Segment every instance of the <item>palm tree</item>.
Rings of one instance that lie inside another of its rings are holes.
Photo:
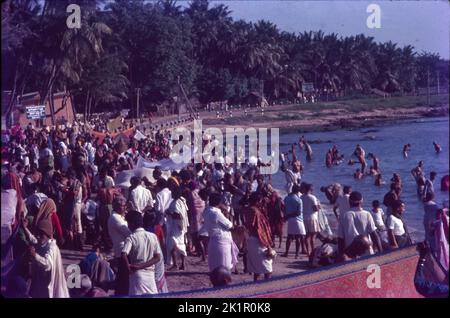
[[[89,117],[92,112],[96,109],[98,104],[111,104],[123,101],[128,98],[127,92],[130,84],[126,76],[123,74],[127,72],[127,65],[115,54],[107,54],[98,59],[93,60],[88,66],[87,71],[83,73],[83,77],[79,85],[85,95],[85,120]]]
[[[163,14],[167,16],[176,17],[180,16],[182,13],[181,6],[177,5],[177,0],[159,0],[156,4],[156,6],[160,8]]]
[[[342,50],[340,70],[341,72],[340,76],[343,81],[343,90],[354,89],[359,90],[368,89],[370,86],[371,75],[376,73],[376,67],[372,52],[376,48],[372,38],[363,36],[365,35],[359,35],[343,39],[342,46]]]
[[[95,5],[92,10],[88,10],[82,18],[81,29],[69,29],[65,27],[66,19],[66,15],[61,15],[61,11],[57,9],[67,3],[64,1],[47,1],[44,10],[44,18],[42,24],[42,38],[47,40],[42,45],[42,51],[36,58],[37,65],[41,65],[41,73],[43,78],[42,85],[40,89],[40,103],[44,104],[47,99],[52,93],[55,84],[59,84],[60,87],[71,82],[75,83],[79,81],[83,70],[83,59],[90,55],[97,57],[103,52],[102,37],[106,34],[110,34],[111,30],[108,26],[100,22],[89,22],[91,15],[95,10]],[[52,117],[52,121],[54,124],[54,108],[52,104],[54,98],[50,98],[50,106]],[[45,34],[52,34],[50,38],[46,37]],[[84,3],[86,0],[79,1]],[[92,6],[93,2],[89,2]],[[56,82],[59,78],[60,82]]]
[[[393,92],[401,89],[400,83],[398,81],[398,72],[401,65],[401,50],[397,48],[396,44],[389,41],[378,46],[378,50],[375,54],[376,58],[376,62],[378,73],[374,81],[375,87],[385,91]]]
[[[26,81],[30,74],[31,58],[33,50],[27,43],[37,36],[33,29],[35,22],[34,17],[38,14],[41,8],[38,0],[32,0],[8,1],[2,2],[2,88],[11,90],[10,100],[6,110],[7,117],[8,117],[16,100],[16,95],[23,95]]]

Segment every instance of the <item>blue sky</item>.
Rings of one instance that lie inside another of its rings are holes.
[[[300,32],[312,30],[322,30],[328,33],[336,33],[343,36],[363,33],[363,34],[374,37],[376,41],[383,42],[391,40],[401,45],[413,45],[418,53],[424,50],[438,54],[444,58],[449,59],[450,17],[450,6],[448,1],[332,1],[289,1],[247,0],[225,1],[211,1],[212,5],[220,3],[226,4],[232,12],[233,18],[256,22],[261,19],[269,20],[274,23],[282,30],[293,32]],[[381,29],[369,29],[366,25],[366,20],[369,14],[366,10],[367,6],[372,3],[378,4],[381,9]],[[180,1],[181,5],[186,6],[189,1]]]

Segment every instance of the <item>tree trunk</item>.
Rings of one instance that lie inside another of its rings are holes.
[[[89,105],[89,119],[91,116],[91,112],[95,110],[98,102],[92,97],[91,97]]]
[[[93,97],[94,96],[90,96],[89,100],[88,109],[88,119],[92,118],[91,117],[92,108],[92,104],[96,102],[95,101]]]
[[[53,125],[54,127],[55,123],[55,112],[54,101],[53,90],[53,86],[51,86],[49,92],[49,103],[51,115],[52,126]],[[44,104],[45,106],[45,103]]]
[[[18,64],[16,64],[14,79],[13,89],[12,90],[10,99],[7,110],[6,115],[7,120],[6,125],[8,125],[8,122],[11,118],[10,117],[11,112],[12,114],[13,107],[16,103],[17,78],[18,68]],[[11,124],[11,125],[13,124],[11,119]]]
[[[88,89],[86,97],[85,105],[84,110],[84,121],[86,124],[87,120],[88,107],[88,103],[90,96],[90,89]]]

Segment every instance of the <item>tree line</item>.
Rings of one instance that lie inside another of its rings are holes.
[[[418,52],[410,45],[400,47],[394,42],[378,43],[363,34],[344,37],[319,31],[307,31],[300,33],[285,32],[269,21],[261,20],[255,23],[233,19],[227,6],[223,4],[213,5],[206,0],[193,0],[184,8],[173,0],[150,1],[136,0],[44,0],[7,0],[2,3],[2,90],[12,90],[14,97],[32,91],[40,91],[42,104],[56,91],[67,90],[73,95],[78,112],[94,112],[132,107],[136,99],[136,88],[140,88],[144,106],[161,103],[180,95],[178,81],[182,84],[189,96],[197,98],[202,103],[225,100],[238,103],[251,92],[263,92],[268,100],[294,99],[302,89],[302,83],[313,83],[318,92],[328,92],[335,94],[368,93],[373,88],[388,92],[411,93],[421,87],[440,85],[448,87],[449,72],[448,61],[428,52]],[[81,6],[81,29],[69,29],[66,25],[67,16],[66,7],[73,3]]]

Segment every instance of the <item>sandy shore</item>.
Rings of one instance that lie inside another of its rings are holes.
[[[166,271],[166,275],[169,291],[173,292],[191,290],[212,287],[209,278],[209,270],[207,262],[201,262],[200,257],[188,256],[186,259],[186,269],[183,271]],[[291,245],[289,257],[280,256],[285,252],[286,232],[286,226],[285,224],[284,235],[280,249],[279,244],[279,239],[276,237],[276,247],[277,255],[273,262],[273,277],[296,273],[303,271],[308,270],[308,258],[301,253],[299,258],[295,260],[295,243]],[[89,252],[90,246],[85,246],[85,251],[78,251],[62,250],[63,264],[66,267],[71,264],[78,264]],[[232,274],[232,284],[234,284],[253,281],[253,276],[247,273],[243,273],[243,264],[242,257],[240,257],[238,265],[239,274]],[[330,205],[322,204],[328,218],[331,227],[335,234],[337,223]],[[319,246],[320,242],[318,240],[316,246]],[[110,293],[113,294],[112,290]]]

